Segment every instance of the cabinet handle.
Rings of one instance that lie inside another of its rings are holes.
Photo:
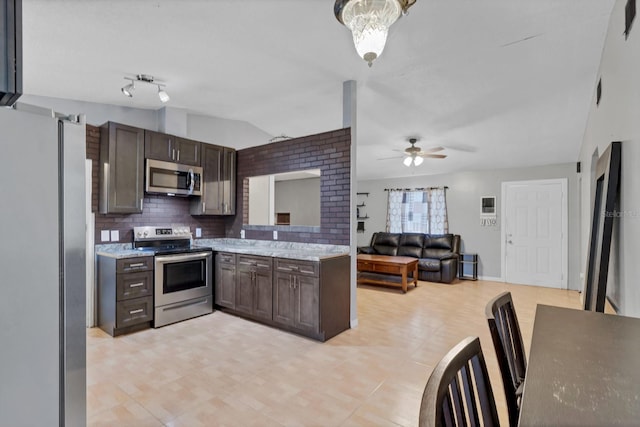
[[[145,199],[141,198],[140,201],[140,209],[142,212],[143,208],[143,200]]]
[[[144,282],[138,282],[140,283],[130,284],[129,287],[131,288],[140,287],[144,285]]]
[[[173,149],[172,152],[172,160],[175,160],[175,149]]]
[[[172,157],[172,152],[171,141],[170,137],[168,140],[167,138],[168,146],[168,157]]]
[[[131,315],[140,313],[144,311],[143,309],[139,309],[135,310],[129,311],[130,316]]]
[[[292,275],[289,275],[290,283],[290,289],[293,288],[292,277]]]
[[[180,159],[180,150],[178,150],[177,153],[177,157],[176,161],[178,161],[179,163]]]
[[[129,265],[129,268],[134,268],[141,267],[145,266],[145,263],[133,263]]]
[[[206,205],[204,201],[202,204],[202,210],[204,213],[206,209],[205,208]]]

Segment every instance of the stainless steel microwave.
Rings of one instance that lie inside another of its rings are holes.
[[[188,196],[192,195],[197,196],[201,196],[202,171],[202,167],[185,165],[149,159],[146,160],[145,187],[145,191],[149,193],[159,193],[171,195],[177,195]]]

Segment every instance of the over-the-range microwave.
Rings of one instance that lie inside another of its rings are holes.
[[[145,191],[149,193],[158,193],[172,195],[191,196],[189,195],[201,196],[202,167],[185,165],[150,159],[146,159],[145,187]]]

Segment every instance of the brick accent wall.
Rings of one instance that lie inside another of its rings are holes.
[[[132,242],[133,238],[132,230],[134,226],[153,225],[188,225],[195,237],[195,227],[202,228],[202,236],[206,238],[225,237],[225,231],[230,220],[228,217],[208,216],[190,216],[190,199],[181,197],[171,197],[160,195],[145,195],[142,214],[98,214],[99,180],[99,157],[100,131],[98,127],[86,125],[86,144],[87,158],[92,160],[92,212],[95,212],[95,232],[96,244],[100,244],[100,234],[102,230],[118,230],[120,235],[120,242]]]
[[[244,179],[248,177],[318,168],[321,168],[321,224],[319,233],[278,231],[278,239],[284,241],[350,245],[350,168],[351,160],[350,156],[351,138],[350,128],[332,131],[237,151],[237,211],[227,235],[238,238],[248,215],[247,185]],[[245,237],[249,239],[272,240],[272,230],[245,230]]]

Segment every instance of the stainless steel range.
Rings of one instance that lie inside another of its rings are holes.
[[[143,251],[152,251],[154,255],[154,327],[159,327],[213,312],[212,271],[212,252],[210,248],[197,247],[191,246],[191,234],[188,227],[180,226],[165,227],[157,226],[147,226],[143,227],[134,227],[134,248]]]

